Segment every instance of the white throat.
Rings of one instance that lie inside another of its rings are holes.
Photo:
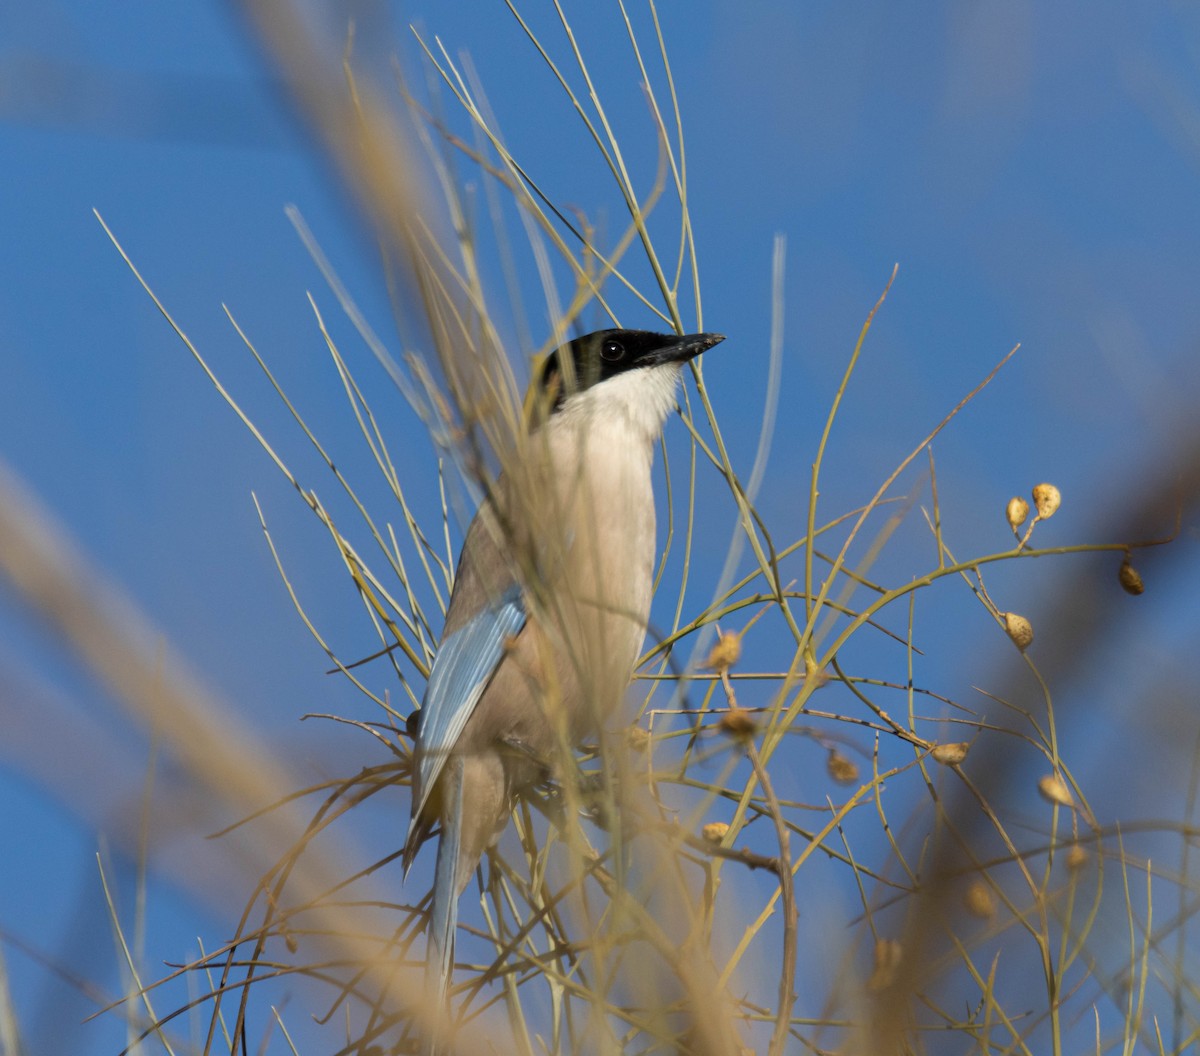
[[[664,423],[676,404],[676,390],[681,369],[675,362],[656,366],[632,369],[568,397],[551,421],[559,423],[558,428],[583,428],[605,432],[612,430],[628,430],[630,440],[640,440],[648,446],[653,444],[661,434]]]

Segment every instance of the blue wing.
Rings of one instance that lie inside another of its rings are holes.
[[[421,707],[417,771],[415,775],[413,807],[406,847],[410,842],[431,791],[461,733],[504,655],[507,642],[521,631],[527,619],[525,602],[520,587],[514,583],[492,603],[441,642],[433,664]]]

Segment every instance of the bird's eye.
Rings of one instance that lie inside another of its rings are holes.
[[[605,341],[601,347],[601,355],[604,360],[610,362],[616,362],[623,358],[625,351],[624,347],[619,341],[609,339]]]

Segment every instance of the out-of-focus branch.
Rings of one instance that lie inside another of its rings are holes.
[[[452,408],[468,435],[462,438],[468,471],[485,478],[487,449],[503,458],[521,438],[520,404],[509,365],[480,298],[474,274],[474,253],[464,219],[456,214],[454,201],[448,202],[453,232],[444,237],[457,242],[456,253],[448,253],[433,217],[432,198],[426,191],[426,167],[371,82],[355,79],[342,56],[333,56],[308,27],[297,6],[285,0],[241,0],[239,6],[250,22],[280,80],[362,210],[372,243],[380,245],[390,262],[404,268],[408,281],[405,285],[417,296],[452,398]]]
[[[0,461],[0,576],[109,690],[139,726],[155,730],[160,745],[212,800],[224,804],[238,817],[279,802],[266,820],[274,838],[299,843],[308,825],[308,813],[286,800],[298,784],[225,703],[207,690],[134,604],[94,569],[12,471]],[[290,863],[288,905],[304,906],[306,923],[336,954],[360,964],[399,1009],[408,1004],[408,995],[421,993],[419,975],[379,955],[379,945],[363,935],[350,909],[321,899],[343,879],[340,864],[313,847]],[[472,1051],[474,1031],[464,1028],[460,1042],[466,1051]],[[406,1012],[423,1018],[423,1010],[413,1007]]]

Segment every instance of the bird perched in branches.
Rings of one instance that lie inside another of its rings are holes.
[[[440,827],[427,954],[429,978],[440,1020],[452,968],[458,899],[485,850],[499,838],[519,794],[553,773],[556,758],[597,727],[625,693],[645,635],[651,600],[655,553],[655,512],[651,472],[655,444],[673,407],[681,366],[723,340],[720,334],[670,335],[610,328],[573,340],[546,357],[535,391],[536,421],[516,465],[509,466],[472,521],[460,557],[444,628],[420,710],[416,738],[411,820],[403,851],[406,872],[420,846]]]

